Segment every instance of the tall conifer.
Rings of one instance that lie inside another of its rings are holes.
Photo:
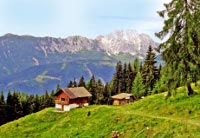
[[[122,87],[123,83],[122,85],[122,75],[123,77],[122,73],[123,75],[122,70],[122,64],[120,60],[117,64],[116,69],[116,73],[114,75],[113,82],[113,86],[112,95],[119,93],[121,93]]]
[[[92,97],[90,99],[90,104],[95,104],[96,96],[96,86],[97,88],[96,83],[95,77],[93,74],[89,82],[88,87],[88,91],[91,93]]]
[[[101,79],[98,79],[97,83],[96,84],[97,88],[96,86],[95,95],[96,99],[95,100],[95,104],[102,104],[103,102],[104,97],[103,92],[104,87],[102,82]]]
[[[174,89],[181,83],[186,84],[188,91],[188,95],[195,93],[191,87],[191,82],[195,82],[199,79],[200,73],[200,15],[200,0],[172,0],[169,4],[164,4],[165,8],[163,11],[159,11],[158,13],[161,17],[165,19],[163,29],[155,35],[161,39],[168,37],[166,41],[160,44],[160,49],[162,52],[162,56],[166,63],[167,72],[169,72],[168,76],[167,84],[170,89]]]
[[[71,80],[67,86],[68,87],[73,87],[73,82]]]
[[[6,110],[5,106],[6,108],[5,101],[3,91],[0,93],[0,125],[4,124],[5,122],[6,124],[6,119],[7,117],[6,112],[5,108]]]
[[[157,70],[158,72],[156,65],[155,67],[156,60],[156,56],[154,52],[153,51],[151,46],[149,46],[149,48],[147,52],[146,59],[145,57],[144,65],[142,69],[142,72],[143,82],[145,86],[147,93],[150,90],[152,90],[157,79],[158,74]]]
[[[82,78],[80,78],[78,86],[80,87],[83,86],[81,87],[86,87],[85,81],[83,76],[80,77]]]
[[[128,72],[127,85],[126,83],[127,86],[126,91],[127,93],[131,93],[132,85],[134,79],[136,74],[135,70],[134,72],[133,70],[130,63],[128,65],[127,74]]]
[[[142,76],[140,72],[138,72],[133,82],[132,91],[133,94],[137,99],[140,98],[145,95],[145,86],[143,85],[143,81]]]
[[[121,92],[126,92],[127,90],[128,78],[129,80],[128,76],[129,78],[128,74],[129,76],[128,72],[127,65],[125,62],[123,67],[122,74],[122,79]]]

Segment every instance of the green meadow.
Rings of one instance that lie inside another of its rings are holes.
[[[145,98],[130,104],[126,105],[117,106],[99,105],[95,105],[83,108],[74,109],[69,112],[58,112],[53,108],[47,108],[37,113],[32,114],[19,119],[1,126],[0,129],[0,138],[10,138],[14,137],[25,138],[25,137],[38,138],[107,138],[112,137],[113,130],[118,132],[120,138],[144,138],[148,137],[163,138],[195,138],[200,137],[200,94],[196,93],[197,94],[191,96],[187,96],[185,87],[182,87],[177,89],[173,96],[167,99],[165,97],[166,93],[157,94],[146,97]],[[197,92],[200,90],[199,85],[197,87],[193,86],[194,90]]]

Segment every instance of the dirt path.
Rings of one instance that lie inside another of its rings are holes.
[[[145,113],[139,112],[134,112],[136,113],[132,113],[131,114],[145,117],[153,118],[167,120],[173,121],[181,123],[186,123],[191,125],[198,126],[200,127],[200,121],[195,121],[190,119],[184,118],[176,118],[166,117],[160,116],[150,115]],[[131,113],[130,112],[127,111],[127,113]]]

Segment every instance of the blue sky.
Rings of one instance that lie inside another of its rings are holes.
[[[1,36],[7,33],[12,33],[22,35],[46,36],[59,37],[65,38],[65,37],[73,35],[80,35],[85,36],[90,38],[94,38],[99,35],[107,34],[115,30],[130,29],[136,30],[140,33],[146,33],[150,35],[154,40],[158,40],[154,37],[154,33],[162,29],[163,20],[157,15],[156,11],[163,9],[163,3],[169,2],[169,0],[0,0],[0,34]]]

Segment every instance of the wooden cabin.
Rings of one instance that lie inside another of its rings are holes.
[[[132,94],[125,93],[122,93],[112,96],[113,101],[113,105],[116,105],[127,104],[134,101],[135,98],[134,97]]]
[[[74,88],[63,88],[58,91],[55,95],[55,107],[57,110],[64,111],[70,111],[70,109],[81,107],[88,106],[89,104],[89,97],[93,96],[83,87],[76,87]]]

